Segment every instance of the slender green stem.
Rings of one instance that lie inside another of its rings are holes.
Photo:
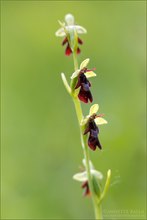
[[[77,70],[78,68],[78,63],[77,56],[76,52],[73,52],[73,56],[74,66],[74,70]]]
[[[74,68],[75,72],[78,68],[78,65],[77,56],[76,52],[73,52]],[[70,86],[73,94],[75,86],[77,81],[77,77],[75,77],[75,78],[71,80],[71,85]]]
[[[89,160],[89,154],[88,147],[86,143],[87,138],[86,135],[83,135],[84,127],[83,128],[80,124],[82,119],[83,119],[83,115],[81,106],[80,102],[77,97],[76,98],[73,94],[73,100],[75,107],[76,113],[78,120],[80,129],[81,141],[82,146],[85,160],[86,162],[86,168],[88,179],[88,181],[90,189],[93,202],[95,214],[95,218],[98,219],[102,219],[102,210],[101,206],[98,202],[97,197],[94,191],[92,180],[90,169]],[[74,66],[75,72],[78,68],[78,63],[76,53],[73,53]],[[76,80],[74,78],[71,82],[71,85],[72,91],[75,86]]]
[[[101,220],[103,218],[102,215],[102,206],[100,204],[97,206],[97,210],[95,210],[95,213],[96,219],[100,219]]]

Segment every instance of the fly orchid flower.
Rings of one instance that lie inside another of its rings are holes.
[[[88,182],[88,176],[86,171],[84,171],[79,173],[78,173],[73,176],[73,179],[78,181],[81,182],[82,182],[82,186],[80,187],[85,188],[84,196],[89,196],[91,194],[90,191],[89,185]],[[102,173],[94,169],[94,167],[91,161],[89,161],[90,171],[91,175],[93,180],[95,180],[95,179],[99,181],[103,179],[103,177]],[[85,168],[86,170],[86,162],[84,158],[83,161],[82,161]]]
[[[93,100],[93,98],[90,90],[91,84],[87,78],[93,77],[97,75],[92,71],[95,69],[87,69],[87,66],[89,62],[89,58],[88,58],[86,59],[81,63],[80,67],[81,68],[77,70],[72,74],[71,79],[73,79],[77,77],[77,83],[75,87],[75,89],[78,89],[80,86],[79,94],[78,92],[78,97],[82,102],[87,103],[88,103],[88,99],[91,103]]]
[[[63,45],[67,44],[65,52],[65,55],[69,56],[74,50],[75,49],[78,55],[81,52],[80,47],[79,49],[78,44],[83,44],[83,42],[78,36],[78,34],[82,34],[87,33],[86,29],[84,27],[77,25],[75,25],[74,16],[71,14],[67,14],[65,17],[65,23],[63,23],[59,22],[61,26],[61,28],[56,31],[55,35],[58,37],[65,37],[62,43],[62,45]]]
[[[89,131],[90,135],[89,133],[88,144],[88,145],[94,152],[96,149],[96,147],[99,147],[99,149],[102,149],[102,147],[98,138],[99,130],[98,125],[107,124],[107,122],[103,117],[102,119],[103,114],[99,114],[99,115],[96,114],[99,108],[99,105],[97,104],[93,104],[95,105],[92,105],[90,109],[89,114],[86,118],[82,120],[81,125],[85,125],[86,127],[85,132],[84,130],[84,135],[88,133]]]

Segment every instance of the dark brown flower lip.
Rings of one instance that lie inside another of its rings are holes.
[[[88,103],[88,101],[92,102],[93,100],[92,94],[91,94],[90,90],[86,91],[84,91],[84,90],[81,86],[78,96],[79,100],[85,103]]]

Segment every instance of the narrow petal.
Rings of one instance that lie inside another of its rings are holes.
[[[93,104],[95,105],[92,105],[90,109],[89,114],[90,115],[96,114],[99,108],[99,105],[97,104]]]
[[[88,57],[87,59],[86,59],[81,63],[80,68],[81,70],[87,66],[90,60]]]
[[[80,71],[79,69],[77,70],[72,74],[71,79],[73,79],[78,76],[78,75]]]
[[[87,77],[85,78],[95,77],[96,75],[93,71],[89,71],[83,74]]]
[[[98,125],[107,124],[108,123],[105,119],[101,117],[98,117],[94,119],[95,123]]]
[[[73,176],[73,179],[81,182],[84,182],[88,180],[87,176],[87,172],[85,170],[84,172],[78,173]]]

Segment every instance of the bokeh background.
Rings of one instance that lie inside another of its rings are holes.
[[[1,202],[2,219],[90,219],[94,217],[92,204],[90,198],[83,198],[80,184],[72,179],[73,174],[79,171],[83,155],[80,143],[79,131],[73,104],[62,83],[59,73],[64,72],[69,80],[73,70],[73,64],[72,57],[65,57],[61,44],[62,38],[55,38],[55,31],[59,28],[58,19],[63,20],[66,13],[73,13],[76,19],[76,23],[80,24],[88,30],[88,34],[80,36],[85,43],[81,46],[82,52],[79,58],[79,63],[87,57],[91,59],[89,67],[96,67],[97,78],[91,79],[94,102],[100,104],[100,113],[105,113],[105,118],[109,121],[108,125],[101,126],[100,139],[104,150],[91,151],[90,155],[95,167],[106,175],[107,169],[112,168],[112,178],[110,190],[103,203],[104,215],[106,219],[130,218],[145,219],[145,107],[145,17],[145,1],[6,1],[2,0],[1,5],[1,32],[2,108],[2,114],[1,183],[2,195]],[[89,105],[83,105],[84,114],[88,113]]]

